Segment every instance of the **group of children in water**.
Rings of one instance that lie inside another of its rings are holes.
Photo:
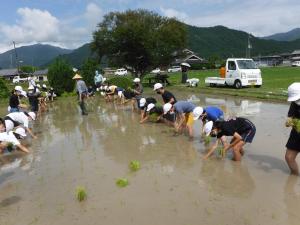
[[[174,127],[174,131],[179,134],[187,131],[191,140],[193,137],[193,125],[196,120],[201,120],[203,124],[202,133],[202,137],[212,137],[217,139],[209,148],[203,158],[207,159],[212,156],[221,143],[223,146],[223,157],[227,151],[232,150],[233,154],[233,160],[237,161],[241,161],[244,151],[244,144],[253,142],[256,132],[256,127],[249,119],[240,117],[233,118],[225,120],[224,113],[220,108],[213,106],[204,107],[197,106],[188,101],[178,101],[172,93],[165,89],[161,83],[156,83],[153,90],[161,96],[164,104],[160,106],[155,98],[142,96],[143,89],[139,78],[134,78],[134,90],[126,90],[114,85],[102,84],[100,88],[102,94],[105,98],[107,102],[118,101],[121,105],[131,101],[133,110],[137,107],[141,114],[140,123],[144,123],[150,119],[155,122],[164,122]],[[291,104],[288,115],[286,126],[292,128],[289,139],[286,145],[286,153],[285,158],[292,174],[299,175],[299,169],[296,160],[297,156],[300,151],[300,133],[290,121],[300,119],[300,83],[294,83],[288,87],[288,100]],[[228,144],[226,137],[233,137]]]
[[[36,84],[34,80],[29,79],[29,86],[27,92],[20,86],[15,86],[13,90],[9,99],[9,105],[7,109],[9,113],[3,117],[0,118],[0,154],[9,151],[9,152],[15,149],[18,149],[28,154],[29,150],[22,142],[27,136],[27,132],[32,138],[36,139],[37,138],[30,127],[30,122],[35,121],[38,115],[46,110],[47,106],[47,101],[53,101],[55,94],[53,88],[48,89],[44,83],[41,87],[40,84]]]
[[[143,96],[143,87],[139,78],[133,79],[134,87],[126,90],[115,85],[111,85],[107,82],[96,82],[96,87],[107,102],[117,102],[120,104],[131,104],[133,110],[138,110],[140,113],[140,123],[144,123],[150,120],[154,122],[163,122],[174,127],[175,133],[179,134],[187,132],[191,140],[194,136],[193,131],[193,127],[196,120],[201,120],[203,125],[202,132],[202,137],[211,137],[216,138],[215,142],[211,145],[203,158],[207,159],[212,156],[221,143],[223,146],[223,156],[231,149],[233,153],[233,160],[237,161],[241,161],[244,151],[244,145],[253,141],[256,131],[256,127],[249,119],[240,117],[228,119],[224,118],[224,113],[220,108],[213,106],[202,107],[194,105],[191,101],[180,101],[160,83],[155,84],[153,90],[161,96],[164,104],[160,106],[155,98]],[[14,146],[18,148],[22,151],[28,153],[29,151],[25,146],[20,143],[20,139],[25,138],[27,132],[32,138],[36,138],[29,126],[29,121],[34,121],[40,111],[39,107],[44,104],[43,102],[54,97],[53,89],[47,92],[46,97],[41,97],[38,85],[30,85],[26,94],[20,86],[16,86],[10,98],[9,114],[0,119],[0,153],[8,150]],[[291,104],[288,114],[287,127],[292,127],[289,139],[286,145],[286,153],[285,158],[292,174],[299,175],[299,169],[296,160],[297,155],[300,151],[300,133],[291,121],[300,120],[300,83],[294,83],[288,87],[288,100]],[[80,107],[84,116],[88,114],[85,107],[85,100],[89,95],[89,91],[80,75],[76,74],[73,78],[76,82],[76,87],[78,94]],[[31,108],[30,113],[22,103],[23,96],[28,97]],[[233,137],[228,143],[226,137]]]

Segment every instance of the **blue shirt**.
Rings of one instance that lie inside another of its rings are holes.
[[[94,80],[95,84],[100,83],[102,82],[103,78],[104,77],[100,74],[96,74],[94,77]]]
[[[194,110],[196,106],[192,103],[187,101],[178,101],[178,102],[174,104],[175,111],[178,113],[189,113],[194,111],[192,110]]]
[[[84,81],[82,80],[78,80],[76,86],[77,90],[79,93],[80,94],[89,92],[88,91],[88,89]]]
[[[211,106],[209,106],[205,108],[204,111],[207,115],[207,119],[208,121],[212,121],[214,122],[218,120],[224,119],[224,114],[222,110],[217,107]]]

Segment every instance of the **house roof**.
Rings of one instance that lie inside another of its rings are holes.
[[[48,73],[48,69],[43,69],[45,70],[38,70],[33,73],[33,76],[47,75]]]
[[[300,54],[300,50],[296,50],[292,52],[292,55],[299,54]]]
[[[198,56],[194,54],[188,56],[182,61],[203,61],[203,59]]]
[[[1,70],[0,71],[0,76],[4,77],[9,76],[14,76],[18,75],[18,70],[16,69],[3,69]]]

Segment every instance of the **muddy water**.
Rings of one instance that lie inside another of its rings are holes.
[[[30,225],[34,224],[45,225],[83,225],[107,224],[112,225],[152,225],[214,224],[277,225],[300,225],[299,209],[300,205],[300,179],[288,176],[288,170],[283,160],[285,144],[289,131],[283,126],[288,105],[210,96],[192,96],[180,93],[178,99],[189,99],[199,105],[218,105],[225,111],[227,117],[236,116],[247,116],[257,125],[257,134],[253,144],[246,147],[246,154],[241,163],[235,163],[228,159],[222,160],[215,158],[205,161],[201,160],[205,147],[198,136],[192,143],[186,136],[174,137],[170,128],[159,124],[138,124],[138,114],[133,114],[128,107],[122,107],[114,105],[106,105],[101,101],[96,100],[89,103],[89,108],[92,112],[86,118],[80,115],[74,99],[59,100],[50,106],[49,113],[45,115],[33,126],[40,139],[28,142],[32,153],[27,156],[17,152],[0,157],[0,225]],[[78,186],[84,186],[88,195],[87,201],[79,203],[75,197],[75,191]],[[140,160],[142,169],[135,173],[129,172],[128,165],[131,160]],[[129,179],[129,186],[122,188],[115,186],[116,179],[125,177]],[[195,124],[195,135],[200,133],[200,122]],[[3,116],[4,107],[1,107]]]

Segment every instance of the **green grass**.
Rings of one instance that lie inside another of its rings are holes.
[[[270,68],[262,68],[263,86],[259,88],[254,88],[252,87],[239,89],[239,90],[229,87],[209,87],[205,85],[205,78],[211,76],[218,76],[219,73],[218,70],[210,70],[188,71],[188,78],[198,78],[200,81],[200,85],[196,88],[190,88],[191,91],[196,92],[227,95],[247,97],[265,99],[285,101],[287,97],[287,89],[290,84],[294,82],[300,82],[300,68],[294,67],[274,67]],[[181,73],[171,73],[168,80],[175,86],[169,88],[174,90],[179,89],[188,89],[180,83],[181,79]],[[145,85],[147,80],[144,80]]]

